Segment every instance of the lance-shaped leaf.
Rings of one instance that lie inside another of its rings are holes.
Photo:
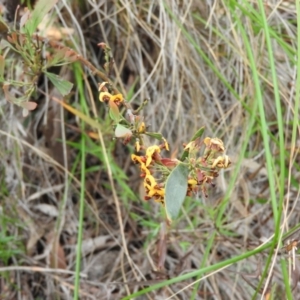
[[[109,101],[109,112],[111,119],[115,121],[117,124],[120,120],[120,114],[119,109],[115,102],[111,101]]]
[[[188,165],[181,163],[179,163],[172,171],[168,177],[166,182],[165,191],[165,206],[167,217],[170,222],[175,219],[176,219],[178,215],[183,202],[186,196],[188,184],[188,176],[189,172]]]
[[[65,96],[69,94],[73,86],[73,84],[59,76],[53,73],[45,72],[46,75],[55,87],[61,94],[63,96]]]
[[[156,139],[158,140],[162,140],[163,137],[162,134],[154,132],[145,132],[146,135]]]
[[[191,141],[195,141],[196,139],[201,137],[203,135],[205,128],[206,127],[201,127],[194,135],[191,140]],[[182,155],[180,159],[182,161],[183,161],[187,158],[189,151],[185,150]]]

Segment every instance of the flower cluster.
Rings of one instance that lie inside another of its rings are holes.
[[[184,149],[184,153],[180,160],[162,157],[161,150],[170,150],[167,141],[158,133],[154,133],[148,132],[142,117],[136,114],[147,104],[147,100],[139,109],[133,111],[130,106],[125,100],[123,95],[113,90],[108,82],[104,82],[99,85],[99,100],[107,104],[109,108],[110,115],[115,125],[115,137],[122,139],[125,145],[134,138],[136,152],[142,151],[146,154],[142,155],[132,154],[131,159],[136,163],[140,165],[141,176],[144,180],[144,186],[146,193],[145,200],[153,199],[157,202],[165,204],[165,189],[167,180],[175,167],[181,163],[186,165],[188,172],[188,176],[186,179],[186,195],[191,196],[200,192],[207,198],[207,190],[208,185],[214,187],[214,179],[218,176],[221,169],[227,168],[230,164],[230,158],[225,154],[225,147],[221,139],[207,137],[202,140],[200,138],[205,128],[199,130],[193,140],[186,145]],[[143,141],[144,135],[150,136],[163,141],[161,145],[152,145],[146,148]],[[124,116],[120,108],[124,107],[126,112]],[[200,151],[204,145],[205,148],[202,155]]]
[[[140,164],[141,177],[144,178],[144,186],[146,193],[145,200],[148,200],[152,198],[157,202],[164,203],[164,199],[165,193],[163,176],[160,181],[156,176],[159,168],[162,174],[167,170],[166,167],[171,167],[172,164],[173,168],[178,162],[176,158],[175,160],[162,158],[160,153],[162,149],[166,149],[168,152],[169,148],[167,141],[163,139],[164,143],[158,146],[156,145],[148,147],[144,156],[139,156],[132,153],[132,158],[133,162]]]
[[[231,163],[229,157],[226,155],[224,155],[225,149],[223,142],[219,138],[214,138],[206,137],[202,142],[198,140],[189,143],[185,148],[185,150],[188,150],[190,155],[188,161],[190,165],[190,170],[188,182],[188,190],[187,195],[189,196],[200,191],[207,197],[207,185],[214,187],[214,183],[213,182],[214,178],[218,177],[220,170],[228,167]],[[198,153],[200,148],[204,144],[205,148],[203,156],[197,157],[195,153]]]
[[[191,196],[201,191],[207,198],[207,185],[214,187],[213,181],[219,174],[219,170],[226,168],[231,164],[228,156],[224,155],[225,149],[223,143],[220,139],[206,137],[203,141],[197,140],[193,141],[186,145],[185,150],[189,152],[188,158],[183,162],[188,164],[189,168],[189,173],[187,183],[187,196]],[[151,146],[147,148],[145,155],[139,156],[132,153],[132,160],[136,163],[140,164],[141,177],[144,178],[144,185],[146,193],[145,200],[148,200],[152,198],[157,202],[164,204],[165,188],[165,183],[168,176],[174,167],[179,163],[178,159],[165,158],[160,155],[161,149],[169,150],[167,142],[164,139],[164,144],[157,146]],[[205,148],[203,155],[199,156],[198,155],[200,149],[204,144]]]

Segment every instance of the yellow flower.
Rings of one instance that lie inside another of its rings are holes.
[[[150,186],[152,185],[148,184],[144,181],[144,186],[148,197],[157,199],[157,197],[162,198],[164,198],[165,193],[165,189],[160,187],[156,184],[155,186]]]
[[[169,146],[167,140],[164,138],[162,138],[164,142],[164,146],[167,151],[169,151]]]
[[[214,138],[206,137],[203,142],[209,149],[215,150],[219,152],[223,152],[225,151],[225,147],[224,146],[223,141],[217,138]]]
[[[136,152],[139,152],[141,148],[141,146],[139,140],[137,139],[135,143],[135,148]]]
[[[115,94],[117,95],[113,95],[110,100],[112,101],[118,106],[124,101],[123,96],[122,94]]]
[[[153,156],[156,153],[160,153],[160,149],[159,146],[153,145],[155,146],[151,146],[147,148],[146,153],[146,158],[147,158],[146,162],[146,166],[149,166],[151,164]]]
[[[162,188],[158,190],[156,194],[153,198],[154,198],[155,202],[158,202],[162,204],[163,205],[164,205],[165,191],[165,190],[166,189]]]
[[[197,180],[193,179],[195,178],[191,178],[189,179],[188,180],[188,185],[192,187],[193,189],[196,185],[197,186],[198,183]]]
[[[215,159],[212,165],[212,168],[218,167],[219,168],[227,168],[230,164],[231,162],[228,156],[226,154],[224,157],[220,156]]]
[[[165,189],[163,188],[159,188],[157,189],[156,190],[156,196],[164,197],[165,195]]]
[[[146,129],[145,123],[143,122],[142,121],[138,128],[138,133],[145,133]]]
[[[105,102],[105,103],[109,102],[112,96],[109,92],[100,92],[99,99],[101,102]]]
[[[113,95],[108,92],[100,92],[99,99],[102,102],[108,103],[110,101],[114,102],[118,107],[124,100],[122,94]]]
[[[145,158],[144,156],[140,156],[133,154],[132,153],[131,158],[134,163],[138,163],[143,164],[145,163]]]
[[[146,167],[145,163],[142,163],[140,167],[141,171],[146,175],[144,176],[147,176],[151,174],[149,169]]]
[[[144,181],[147,185],[151,187],[155,187],[157,184],[157,183],[154,177],[151,175],[149,170],[147,169],[149,171],[148,175],[147,172],[144,180]]]

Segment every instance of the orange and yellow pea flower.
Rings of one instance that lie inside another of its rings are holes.
[[[193,179],[195,178],[192,178],[188,179],[188,185],[192,187],[192,188],[196,187],[198,183],[197,180]]]
[[[139,152],[141,148],[140,141],[138,140],[136,140],[135,144],[135,148],[136,152]]]
[[[144,163],[143,165],[142,163],[141,168],[145,173],[146,174],[144,180],[144,186],[146,193],[145,201],[146,200],[148,200],[152,198],[157,202],[159,202],[163,203],[164,201],[165,190],[161,185],[156,182],[156,180],[151,174],[149,170],[145,165]]]
[[[196,179],[193,178],[189,178],[191,179],[188,179],[188,185],[187,192],[187,196],[192,196],[193,193],[197,191],[199,187],[198,182]]]
[[[123,96],[124,95],[120,94],[113,95],[108,92],[100,92],[99,99],[102,102],[108,103],[110,101],[114,102],[118,107],[123,101],[124,101]]]
[[[105,102],[105,103],[109,102],[112,96],[109,92],[100,92],[99,99],[101,102]]]
[[[148,169],[144,163],[142,163],[140,167],[141,171],[141,177],[145,177],[151,174],[150,170]]]
[[[214,150],[218,152],[224,152],[225,150],[225,148],[222,140],[217,138],[214,138],[206,137],[203,141],[207,148]]]
[[[219,168],[224,168],[224,169],[228,167],[230,164],[231,163],[228,156],[226,155],[222,157],[222,156],[217,157],[214,161],[212,165],[212,168],[218,167]]]
[[[158,202],[162,202],[164,199],[165,193],[165,189],[161,187],[157,184],[154,186],[149,185],[151,184],[147,184],[144,180],[144,185],[146,192],[146,199],[149,199],[154,198],[154,200]]]
[[[145,156],[140,156],[133,154],[132,153],[131,158],[134,163],[138,163],[143,164],[147,161],[146,160]]]
[[[139,124],[138,131],[137,129],[138,133],[145,133],[146,129],[146,126],[144,122],[142,122]]]
[[[160,202],[158,203],[164,204],[165,192],[165,190],[164,189],[160,189],[157,194],[153,196],[153,198],[155,202]]]
[[[112,96],[110,101],[114,102],[118,107],[121,103],[122,103],[124,102],[123,95],[121,94],[117,94]]]
[[[133,154],[131,156],[132,160],[136,163],[140,163],[141,177],[144,177],[144,186],[146,193],[145,200],[148,200],[152,198],[157,202],[164,204],[165,190],[163,185],[157,182],[153,175],[151,173],[150,167],[153,160],[161,159],[159,154],[162,149],[170,150],[167,142],[164,138],[164,144],[159,146],[154,145],[147,148],[145,156],[140,156]],[[176,164],[172,159],[172,165]]]
[[[169,151],[169,146],[167,141],[163,136],[162,140],[163,138],[164,143],[163,147],[168,151]]]
[[[160,147],[155,145],[153,146],[151,146],[147,148],[146,153],[147,160],[146,161],[146,166],[149,166],[151,163],[153,159],[153,157],[156,153],[160,153]]]
[[[150,186],[152,188],[158,185],[157,184],[157,183],[155,179],[150,173],[151,172],[147,169],[149,171],[148,175],[146,171],[146,175],[144,181],[146,185],[147,183],[148,188]]]

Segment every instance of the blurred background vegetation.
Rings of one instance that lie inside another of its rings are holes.
[[[31,36],[25,35],[28,47],[17,51],[7,46],[14,31],[20,37],[20,25],[25,20],[26,10],[36,7],[35,1],[1,1],[1,74],[0,156],[0,299],[268,299],[299,299],[299,265],[296,248],[299,240],[299,119],[299,29],[300,8],[298,1],[199,0],[133,1],[70,0],[48,1],[53,7]],[[146,202],[138,170],[129,157],[134,148],[114,139],[114,133],[104,105],[98,102],[98,83],[104,81],[89,64],[102,71],[105,60],[103,50],[98,45],[101,41],[110,46],[114,60],[111,80],[135,109],[149,98],[149,103],[142,112],[149,131],[161,132],[170,144],[170,157],[178,157],[182,152],[183,146],[201,126],[205,126],[205,136],[222,138],[232,163],[215,181],[215,187],[209,190],[207,199],[200,195],[186,199],[179,218],[168,228],[160,205],[151,201]],[[52,99],[62,100],[100,123],[97,132]],[[27,100],[37,103],[37,109],[24,105]],[[57,59],[50,65],[43,63],[50,57]],[[23,116],[25,108],[30,110],[28,116]],[[64,83],[61,91],[57,78]],[[40,66],[34,74],[33,65]],[[54,79],[46,72],[58,75]],[[36,1],[46,6],[46,1]],[[41,59],[32,63],[33,58]]]

